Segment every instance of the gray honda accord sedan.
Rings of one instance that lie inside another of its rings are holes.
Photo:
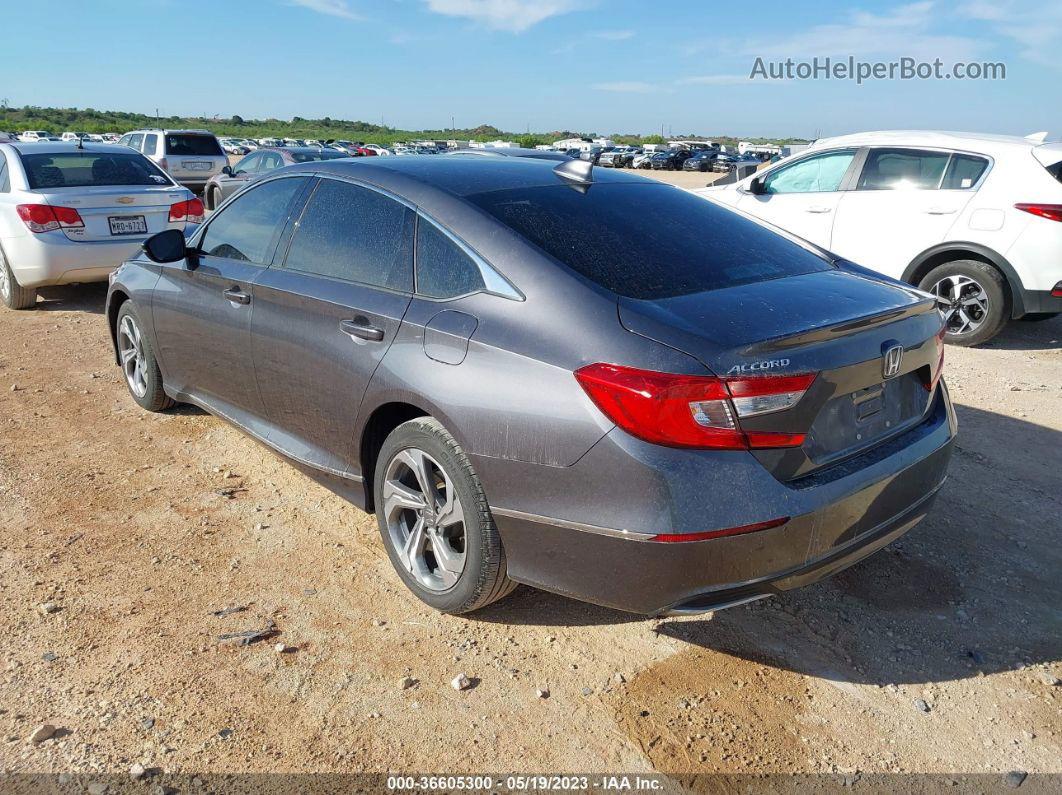
[[[112,275],[106,310],[116,354],[136,403],[159,412],[180,401],[201,406],[282,454],[302,471],[377,516],[384,545],[398,575],[416,596],[441,612],[462,613],[484,607],[522,583],[644,615],[697,612],[739,604],[819,580],[869,555],[911,529],[927,512],[945,476],[957,424],[942,375],[942,322],[930,296],[835,257],[781,231],[674,187],[581,161],[555,162],[518,158],[407,157],[316,162],[282,168],[231,197],[186,241],[180,232],[162,232]]]

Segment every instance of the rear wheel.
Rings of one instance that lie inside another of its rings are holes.
[[[986,342],[999,333],[1011,311],[1003,275],[993,266],[977,260],[957,260],[935,267],[921,281],[918,286],[936,297],[937,307],[944,319],[946,330],[946,342],[962,346],[972,346]]]
[[[0,248],[0,298],[8,309],[21,310],[31,308],[35,305],[37,296],[36,288],[25,288],[20,286],[9,266],[3,251]]]
[[[117,345],[120,363],[131,395],[136,403],[148,411],[157,412],[174,406],[174,401],[165,394],[163,387],[163,379],[151,346],[143,335],[141,322],[131,303],[127,300],[119,310],[117,321]]]
[[[378,458],[374,486],[378,523],[388,556],[405,585],[422,601],[441,612],[457,614],[473,611],[504,597],[516,587],[507,577],[504,551],[483,491],[471,464],[455,440],[437,420],[426,416],[403,423],[386,438]]]

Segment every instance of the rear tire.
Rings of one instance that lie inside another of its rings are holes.
[[[36,304],[37,294],[36,288],[25,288],[20,285],[9,266],[4,252],[0,248],[0,297],[7,308],[14,310],[23,310],[31,308]]]
[[[147,411],[160,412],[175,405],[175,401],[168,397],[163,388],[163,380],[154,352],[142,331],[143,326],[137,313],[130,301],[125,301],[119,310],[116,322],[116,333],[120,362],[130,394],[136,403]]]
[[[976,260],[958,260],[942,264],[929,272],[919,283],[919,288],[937,296],[937,308],[944,317],[947,330],[945,341],[950,344],[967,347],[984,343],[996,336],[1006,323],[1011,307],[1004,276],[992,265]]]
[[[380,532],[390,560],[403,582],[420,600],[443,613],[460,614],[477,610],[508,595],[517,585],[507,577],[505,553],[483,490],[466,455],[448,431],[435,418],[423,417],[401,424],[386,438],[378,457],[374,480],[375,505]]]

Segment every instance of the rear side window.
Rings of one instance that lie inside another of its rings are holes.
[[[6,157],[0,152],[0,193],[6,193],[10,192],[10,181]]]
[[[584,193],[562,185],[501,190],[471,195],[467,199],[582,276],[618,295],[639,299],[659,299],[830,269],[830,262],[786,237],[708,200],[665,184],[594,184]]]
[[[175,134],[166,134],[165,138],[166,154],[181,156],[220,156],[224,154],[216,138],[212,135],[194,134]]]
[[[469,255],[448,236],[432,223],[421,218],[417,225],[416,269],[417,277],[416,289],[419,294],[438,299],[452,298],[484,289],[485,285],[478,266]]]
[[[988,160],[984,158],[970,155],[958,154],[953,154],[940,189],[951,190],[960,190],[972,188],[981,178],[988,166]]]
[[[297,163],[319,161],[343,158],[348,156],[335,150],[324,150],[317,152],[292,152],[291,157]]]
[[[120,151],[106,152],[80,151],[58,154],[21,154],[22,161],[31,190],[64,187],[118,186],[169,186],[173,183],[158,167],[138,153]]]
[[[370,189],[330,179],[323,179],[307,203],[290,246],[284,266],[287,269],[379,287],[409,292],[413,290],[413,264],[412,245],[415,213],[397,201]]]
[[[143,140],[143,134],[132,134],[127,144],[130,147],[135,149],[139,151],[141,149]]]
[[[904,149],[890,149],[885,148],[871,150],[868,154],[857,186],[858,190],[879,190],[912,189],[933,190],[939,187],[950,157],[950,153]]]
[[[149,134],[145,136],[143,150],[144,154],[149,155],[154,155],[156,152],[158,140],[158,136],[155,134]]]
[[[306,178],[299,177],[273,180],[247,190],[212,218],[199,246],[201,252],[208,255],[249,262],[258,265],[268,264],[293,201],[306,184]]]

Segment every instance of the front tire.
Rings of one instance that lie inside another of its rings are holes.
[[[10,268],[2,249],[0,249],[0,299],[7,308],[14,310],[23,310],[31,308],[36,304],[37,294],[36,288],[25,288],[20,285]]]
[[[1003,275],[992,265],[977,260],[957,260],[935,267],[921,280],[918,286],[936,297],[938,309],[944,318],[946,329],[945,342],[966,347],[986,343],[1000,332],[1010,314],[1010,302]]]
[[[142,332],[143,326],[137,313],[130,302],[126,301],[119,309],[116,324],[117,344],[120,362],[130,394],[136,403],[147,411],[158,412],[171,407],[176,403],[164,393],[163,379],[153,350]]]
[[[420,600],[443,613],[460,614],[477,610],[509,594],[517,585],[507,577],[505,553],[481,485],[466,455],[448,431],[435,418],[423,417],[401,424],[385,439],[378,458],[374,480],[375,505],[379,527],[388,556],[403,582]]]

